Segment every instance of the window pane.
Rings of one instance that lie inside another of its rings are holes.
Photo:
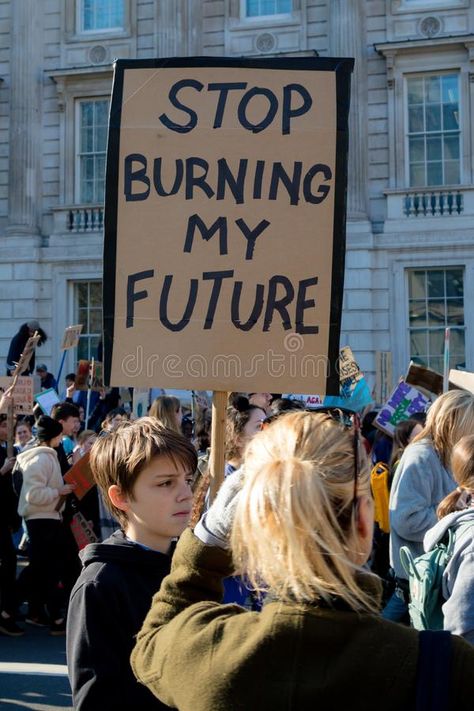
[[[416,299],[425,298],[426,294],[426,271],[413,270],[409,272],[409,295],[410,299]]]
[[[443,166],[441,162],[433,162],[427,164],[427,185],[443,185]]]
[[[102,313],[101,309],[90,309],[90,325],[89,329],[90,333],[101,333],[102,329]]]
[[[424,138],[418,138],[410,137],[409,142],[409,154],[411,163],[423,161],[424,163],[425,157],[425,142]]]
[[[459,134],[457,135],[448,135],[444,137],[444,153],[445,159],[459,159],[460,152],[459,151]]]
[[[88,338],[81,336],[79,342],[77,349],[77,360],[89,360]]]
[[[463,273],[462,269],[450,269],[446,271],[446,283],[447,297],[463,297]]]
[[[445,304],[444,300],[429,300],[427,305],[428,313],[428,322],[429,326],[433,327],[443,325],[441,326],[445,326],[446,320],[445,308]]]
[[[427,78],[426,83],[426,100],[431,103],[440,103],[441,97],[441,81],[439,76],[432,76]]]
[[[441,131],[441,107],[438,105],[431,105],[426,105],[426,131]]]
[[[82,0],[82,28],[86,31],[124,27],[124,5],[123,0]]]
[[[459,129],[459,110],[457,102],[456,104],[443,105],[443,130],[455,130]]]
[[[78,311],[78,318],[77,320],[78,324],[82,324],[83,326],[83,331],[84,333],[88,333],[88,312],[87,308],[80,308]]]
[[[455,185],[460,183],[460,165],[459,161],[447,161],[445,164],[445,177],[444,184],[449,185]]]
[[[87,283],[77,283],[76,286],[76,297],[77,303],[79,308],[87,306],[88,294]]]
[[[444,351],[444,344],[445,332],[443,328],[438,330],[429,331],[429,341],[428,339],[430,357],[438,355],[443,355]]]
[[[410,350],[411,356],[426,357],[427,353],[427,330],[418,330],[416,331],[412,331],[410,335]]]
[[[435,137],[433,138],[427,138],[427,160],[430,161],[436,160],[438,161],[442,159],[442,141],[441,137]]]
[[[445,270],[428,270],[427,272],[427,276],[428,298],[444,298],[445,288]]]
[[[418,300],[416,301],[410,301],[409,308],[409,314],[410,326],[427,326],[426,313],[426,300]]]
[[[429,357],[428,360],[427,364],[429,367],[437,372],[442,374],[444,369],[444,358],[443,356],[440,356],[436,357]]]
[[[408,98],[408,104],[423,104],[424,94],[423,79],[419,78],[407,80]]]
[[[413,187],[422,186],[426,184],[425,175],[425,169],[424,164],[416,164],[410,166],[410,185]]]
[[[447,299],[447,320],[449,326],[454,325],[464,325],[464,318],[463,299]]]
[[[90,337],[90,355],[91,359],[92,357],[98,360],[98,349],[101,338],[101,336]]]
[[[453,74],[442,76],[442,97],[443,103],[453,103],[459,101],[458,76]]]
[[[414,106],[409,108],[409,133],[419,132],[423,132],[424,128],[423,107]]]
[[[102,282],[90,282],[90,306],[98,306],[102,307]]]

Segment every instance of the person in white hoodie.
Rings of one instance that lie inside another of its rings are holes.
[[[25,520],[29,541],[29,547],[31,591],[30,608],[40,612],[46,606],[50,620],[50,631],[52,635],[65,634],[65,622],[61,610],[61,599],[58,589],[61,549],[61,507],[61,498],[71,493],[74,487],[64,483],[57,455],[54,449],[62,439],[62,425],[51,417],[41,416],[37,423],[37,433],[38,445],[18,455],[17,460],[23,474],[23,482],[19,499],[18,512]]]
[[[442,608],[444,619],[444,629],[463,637],[474,645],[474,435],[466,435],[454,446],[451,462],[452,473],[458,487],[442,500],[437,510],[439,522],[427,532],[424,538],[424,547],[427,552],[432,549],[446,536],[448,529],[452,529],[455,539],[453,553],[444,571],[442,585],[443,596],[446,600]]]

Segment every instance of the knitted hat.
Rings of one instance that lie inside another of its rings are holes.
[[[41,416],[37,422],[37,437],[40,442],[47,442],[51,440],[55,437],[62,433],[63,428],[61,423],[48,416]]]
[[[46,364],[42,363],[41,363],[36,366],[36,371],[42,371],[47,372],[48,369],[47,368]]]

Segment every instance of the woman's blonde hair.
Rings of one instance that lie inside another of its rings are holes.
[[[457,510],[467,507],[474,492],[474,433],[461,438],[454,447],[451,459],[451,468],[453,476],[459,487],[446,496],[438,506],[437,513],[439,519]],[[464,500],[464,506],[461,498],[462,496]]]
[[[244,482],[235,517],[231,538],[231,545],[236,569],[247,577],[253,587],[259,591],[267,590],[282,600],[306,602],[321,598],[329,602],[335,596],[344,601],[354,610],[374,611],[376,603],[360,586],[355,572],[361,570],[355,562],[356,556],[357,502],[354,498],[355,473],[354,430],[339,423],[328,414],[305,412],[284,414],[250,442],[244,456]],[[369,469],[360,445],[356,496],[370,495]]]
[[[176,415],[178,413],[181,406],[180,400],[174,396],[160,396],[155,399],[150,408],[148,415],[157,419],[162,426],[182,434],[181,429],[177,424]]]
[[[428,411],[426,424],[422,431],[413,439],[413,443],[426,438],[430,439],[442,463],[445,467],[449,466],[452,450],[455,444],[464,436],[474,431],[474,395],[467,391],[461,390],[455,390],[446,393],[437,398]]]

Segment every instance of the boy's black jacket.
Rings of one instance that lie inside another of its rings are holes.
[[[80,711],[103,711],[107,709],[168,709],[149,690],[137,682],[130,667],[130,654],[135,642],[135,638],[151,605],[152,597],[158,590],[163,579],[170,571],[172,549],[168,555],[146,549],[127,540],[121,531],[115,533],[102,543],[88,545],[80,555],[84,567],[71,595],[67,625],[67,655],[69,676],[73,694],[74,708]]]

